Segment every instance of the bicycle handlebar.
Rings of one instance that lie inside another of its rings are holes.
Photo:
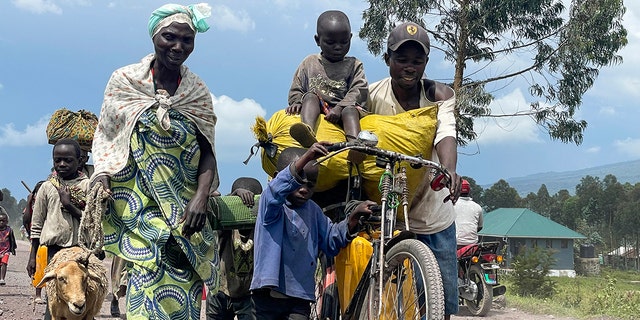
[[[435,170],[437,172],[431,182],[431,188],[436,191],[437,191],[450,186],[451,176],[446,168],[439,163],[425,159],[419,156],[411,156],[397,152],[383,149],[355,140],[357,141],[339,142],[326,146],[326,149],[331,153],[317,160],[316,164],[320,163],[346,150],[353,150],[370,155],[385,159],[390,162],[409,162],[415,169],[415,166],[425,166]]]

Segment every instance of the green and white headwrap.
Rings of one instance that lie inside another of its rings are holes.
[[[169,25],[173,22],[185,23],[189,25],[194,32],[205,32],[210,28],[205,19],[211,16],[211,7],[206,3],[186,5],[174,4],[166,4],[152,12],[148,25],[149,34],[152,38],[163,28]]]

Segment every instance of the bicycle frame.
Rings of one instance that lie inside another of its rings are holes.
[[[327,149],[334,152],[317,160],[316,164],[320,163],[341,152],[352,149],[357,151],[376,156],[378,166],[383,164],[385,169],[380,179],[379,187],[381,194],[380,205],[381,203],[380,223],[379,227],[380,233],[379,237],[371,240],[373,251],[365,270],[358,283],[353,296],[344,314],[344,319],[358,319],[364,303],[366,292],[375,285],[377,299],[368,299],[368,310],[377,310],[377,318],[381,317],[384,286],[385,282],[383,269],[385,265],[385,254],[397,244],[404,240],[415,239],[416,235],[409,231],[408,214],[408,194],[406,168],[399,165],[405,160],[413,165],[428,166],[437,173],[442,175],[437,181],[438,185],[432,184],[432,188],[442,188],[448,184],[450,177],[446,169],[439,164],[428,160],[378,148],[373,143],[359,139],[353,142],[339,143]],[[405,230],[396,233],[395,227],[397,215],[397,209],[401,204],[403,209]],[[374,229],[373,223],[367,222],[366,224],[369,229]],[[397,278],[396,281],[406,281]]]

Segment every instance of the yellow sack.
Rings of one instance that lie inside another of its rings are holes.
[[[421,155],[425,158],[430,158],[434,141],[437,119],[437,106],[416,109],[392,116],[372,114],[364,117],[360,120],[361,130],[369,130],[378,136],[378,148],[399,152],[413,156]],[[287,115],[283,109],[273,115],[267,122],[266,127],[267,133],[271,135],[273,143],[277,145],[278,149],[274,157],[269,157],[263,149],[261,154],[263,170],[271,177],[275,176],[277,159],[281,151],[289,147],[302,147],[299,143],[289,135],[291,125],[300,121],[300,115]],[[347,157],[347,152],[343,152],[320,164],[319,176],[315,191],[320,192],[326,191],[334,187],[341,181],[349,177]],[[375,157],[369,155],[361,165],[364,181],[363,185],[368,198],[377,201],[381,198],[377,185],[384,169],[375,166]],[[342,128],[325,120],[322,114],[319,118],[318,130],[316,137],[318,141],[340,142],[345,140],[345,135]],[[402,164],[407,170],[409,193],[409,201],[413,198],[416,189],[420,183],[426,172],[425,168],[413,169],[407,164]]]
[[[48,251],[46,246],[42,245],[38,247],[36,255],[36,269],[32,281],[32,285],[37,288],[43,288],[46,284],[45,282],[39,286],[37,286],[41,281],[44,276],[44,271],[47,265],[47,259]]]

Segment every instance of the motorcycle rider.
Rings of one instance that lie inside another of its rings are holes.
[[[469,244],[474,244],[478,242],[478,233],[483,227],[483,217],[484,211],[480,205],[473,201],[473,200],[470,196],[470,183],[463,178],[461,186],[461,194],[457,203],[455,203],[454,208],[456,214],[456,218],[455,222],[456,226],[456,234],[458,249]]]

